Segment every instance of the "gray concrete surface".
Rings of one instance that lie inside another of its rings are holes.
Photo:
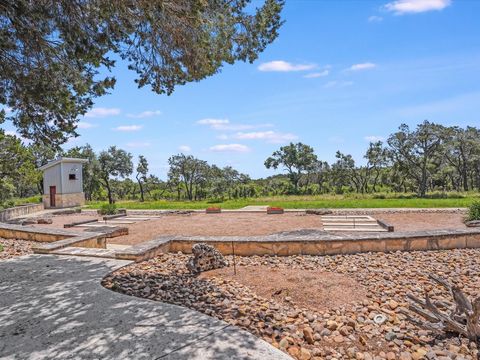
[[[252,335],[218,320],[182,307],[122,295],[103,288],[100,283],[102,278],[111,271],[129,263],[120,260],[50,255],[32,255],[0,262],[0,359],[203,359],[290,359],[288,356]]]

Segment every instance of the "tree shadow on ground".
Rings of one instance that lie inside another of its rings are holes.
[[[126,296],[101,287],[101,280],[106,274],[128,263],[114,260],[46,255],[33,255],[0,262],[0,359],[195,359],[287,359],[288,357],[252,335],[203,314],[182,307]]]

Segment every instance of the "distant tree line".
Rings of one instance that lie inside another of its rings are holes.
[[[169,169],[167,179],[163,180],[150,173],[148,160],[141,154],[135,162],[131,153],[113,146],[97,154],[89,145],[58,151],[44,145],[34,144],[26,145],[18,138],[0,131],[0,206],[7,206],[11,198],[21,198],[38,195],[42,190],[42,177],[37,168],[58,156],[77,157],[90,160],[83,168],[84,189],[87,200],[108,200],[111,204],[117,200],[212,200],[216,201],[263,196],[299,194],[310,195],[357,193],[362,194],[389,193],[414,193],[419,197],[427,197],[429,193],[437,191],[442,193],[451,191],[464,192],[480,190],[480,130],[475,127],[448,127],[425,121],[412,129],[403,124],[385,142],[377,141],[369,144],[361,164],[357,164],[351,155],[337,151],[336,160],[332,163],[320,160],[311,146],[301,143],[293,143],[281,147],[265,160],[265,167],[281,170],[283,174],[255,180],[229,166],[221,168],[191,155],[179,154],[171,156],[168,161]]]
[[[430,191],[463,191],[480,190],[480,129],[473,127],[448,127],[425,121],[412,130],[403,123],[396,132],[389,136],[385,143],[378,141],[370,143],[364,157],[364,163],[358,166],[351,155],[336,151],[336,161],[332,164],[319,160],[310,146],[301,143],[288,145],[275,152],[264,162],[267,168],[283,168],[287,173],[293,192],[300,193],[336,193],[353,192],[365,194],[381,191],[392,192],[414,192],[420,197],[425,197]]]

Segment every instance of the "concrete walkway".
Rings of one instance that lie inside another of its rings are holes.
[[[122,295],[103,288],[100,283],[103,277],[110,272],[129,263],[128,261],[93,258],[46,255],[33,255],[0,262],[0,359],[203,359],[291,359],[265,342],[244,331],[202,314],[182,307]]]

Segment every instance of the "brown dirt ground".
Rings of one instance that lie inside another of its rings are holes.
[[[269,215],[262,213],[232,213],[210,214],[193,213],[186,215],[166,215],[159,218],[128,225],[129,229],[129,236],[111,239],[111,243],[132,244],[140,243],[164,235],[207,236],[244,236],[265,235],[285,231],[305,229],[312,229],[323,230],[320,216],[313,215],[297,214]]]
[[[163,235],[210,236],[245,236],[264,235],[286,231],[291,231],[305,229],[323,230],[321,216],[292,213],[286,213],[282,215],[269,215],[262,213],[229,213],[213,214],[194,213],[190,214],[170,214],[146,221],[141,221],[134,224],[120,225],[129,227],[129,235],[108,240],[110,243],[130,245],[144,242]],[[467,229],[463,223],[463,215],[459,213],[422,213],[384,213],[374,214],[373,217],[394,225],[396,232],[443,229]],[[63,228],[63,224],[72,222],[96,218],[95,216],[75,214],[71,215],[54,216],[52,225],[34,225],[40,227]],[[84,228],[69,228],[74,231],[83,231]]]
[[[333,273],[311,270],[274,268],[266,266],[239,266],[235,276],[233,267],[229,267],[210,271],[201,274],[200,278],[207,278],[215,277],[227,280],[233,280],[249,288],[258,295],[267,299],[274,298],[277,302],[287,303],[291,302],[301,307],[317,311],[326,310],[333,307],[339,307],[345,304],[366,299],[366,289],[352,278],[347,276]]]
[[[396,233],[397,232],[444,229],[467,229],[463,221],[465,216],[464,214],[451,212],[453,213],[385,213],[372,215],[374,218],[383,220],[390,224],[394,225]]]
[[[156,219],[129,225],[129,235],[108,240],[112,243],[121,244],[136,244],[153,239],[162,235],[211,236],[243,236],[266,235],[279,232],[306,229],[323,230],[321,216],[311,215],[286,213],[282,215],[268,215],[260,213],[239,213],[203,214],[194,213],[187,215],[166,215]],[[389,223],[395,225],[395,232],[442,229],[465,229],[463,222],[463,215],[456,213],[383,213],[374,215],[375,218],[384,220]]]

